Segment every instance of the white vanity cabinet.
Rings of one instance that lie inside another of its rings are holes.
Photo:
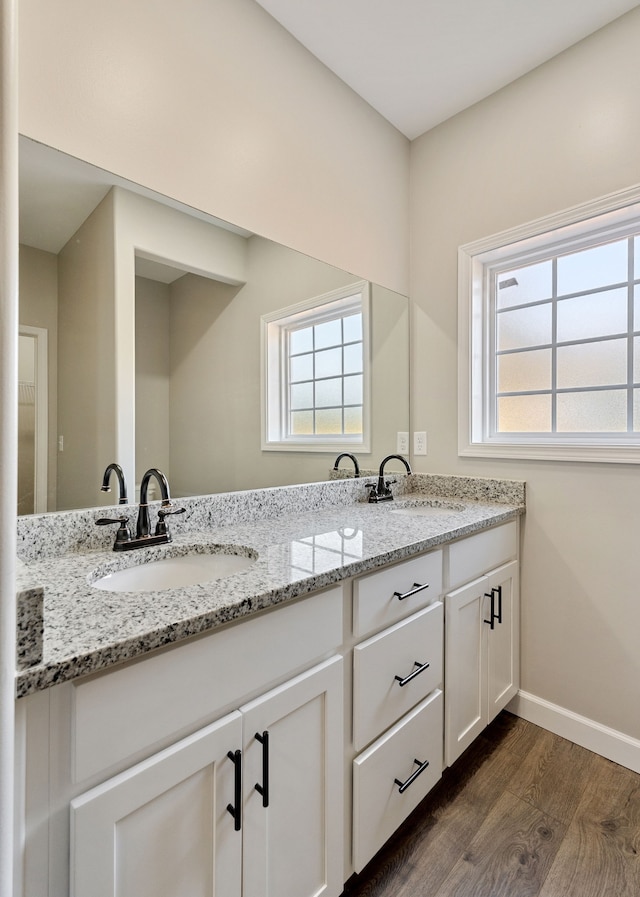
[[[511,521],[343,582],[338,585],[126,663],[28,696],[18,702],[18,781],[25,782],[19,801],[21,859],[16,897],[339,897],[350,874],[360,872],[459,756],[518,690],[519,674],[518,524]]]
[[[446,695],[445,708],[445,764],[451,765],[516,694],[519,684],[519,582],[517,560],[507,560],[517,556],[517,530],[514,522],[469,538],[449,547],[450,582],[455,583],[476,573],[484,572],[462,587],[451,590],[445,597],[446,614],[445,671]]]
[[[341,818],[342,722],[342,659],[336,656],[71,801],[71,897],[273,897],[335,897],[342,889],[342,829],[334,823]],[[304,862],[291,863],[291,857],[304,858]]]
[[[32,696],[24,702],[26,806],[24,873],[16,892],[21,897],[305,897],[338,897],[344,882],[344,661],[339,652],[344,640],[344,589],[338,586],[125,665]],[[35,742],[31,734],[45,734],[41,721],[45,711],[50,721],[46,740]]]
[[[353,649],[353,746],[355,754],[352,765],[353,785],[352,849],[353,869],[359,872],[441,777],[443,752],[443,605],[441,601],[443,553],[438,550],[354,580],[354,637],[386,622],[385,628],[355,645]]]
[[[75,897],[173,897],[178,894],[188,894],[194,897],[241,897],[242,873],[242,836],[227,809],[234,801],[235,766],[228,754],[231,747],[241,744],[241,715],[235,712],[73,800],[71,806],[70,896]]]

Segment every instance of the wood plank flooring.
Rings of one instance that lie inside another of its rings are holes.
[[[351,879],[342,897],[640,897],[640,776],[506,712],[499,717],[443,777],[439,783],[360,875]]]

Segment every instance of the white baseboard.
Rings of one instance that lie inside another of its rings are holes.
[[[640,773],[640,740],[636,739],[526,692],[520,691],[507,706],[508,710],[518,716],[550,731],[635,772]]]

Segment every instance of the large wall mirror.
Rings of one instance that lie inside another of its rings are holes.
[[[170,200],[27,138],[20,138],[20,160],[20,481],[19,514],[114,504],[115,498],[99,492],[105,465],[116,460],[126,471],[130,501],[145,469],[157,465],[168,475],[174,497],[327,480],[336,453],[321,451],[264,451],[261,446],[261,317],[359,282],[361,278]],[[396,450],[397,431],[409,431],[409,311],[407,298],[371,283],[369,326],[371,432],[369,453],[353,448],[363,467],[375,468],[383,456]]]

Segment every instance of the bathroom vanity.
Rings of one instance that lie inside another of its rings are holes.
[[[404,480],[395,500],[381,507],[363,502],[364,485],[355,481],[261,491],[258,514],[255,493],[247,493],[248,508],[236,497],[187,500],[187,527],[166,550],[181,552],[193,546],[241,546],[258,557],[251,567],[210,584],[140,593],[105,593],[90,584],[116,563],[103,545],[38,560],[35,534],[23,534],[24,584],[40,581],[45,589],[45,639],[42,663],[22,669],[18,677],[19,830],[24,834],[16,897],[172,897],[182,894],[222,897],[339,897],[348,878],[365,865],[462,752],[518,690],[518,529],[524,502],[524,484],[415,475]],[[80,534],[86,521],[73,518],[68,527]]]

